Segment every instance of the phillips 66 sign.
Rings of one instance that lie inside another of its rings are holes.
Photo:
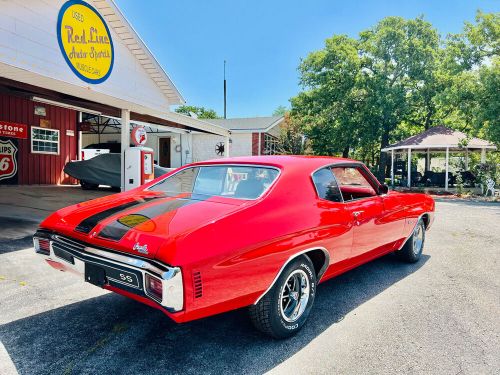
[[[16,155],[18,150],[15,144],[10,140],[0,140],[0,180],[6,180],[16,176],[18,168],[17,167],[17,160]]]

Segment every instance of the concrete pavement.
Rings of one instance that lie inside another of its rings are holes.
[[[86,373],[209,374],[243,373],[356,374],[499,374],[500,367],[500,205],[459,201],[438,202],[435,225],[428,234],[423,257],[419,263],[412,265],[401,263],[391,256],[381,258],[319,286],[314,308],[305,327],[297,336],[285,341],[275,341],[257,333],[248,321],[244,310],[237,311],[177,326],[160,312],[120,296],[105,292],[70,275],[50,269],[24,242],[0,241],[0,373],[17,371],[21,374]]]

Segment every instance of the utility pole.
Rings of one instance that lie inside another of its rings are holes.
[[[227,94],[226,77],[226,60],[224,60],[224,118],[225,120],[227,118],[226,114],[227,115],[226,109],[227,105]]]

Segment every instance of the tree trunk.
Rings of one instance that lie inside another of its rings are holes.
[[[343,149],[342,156],[344,158],[348,158],[349,156],[349,146],[347,146]]]
[[[429,130],[433,123],[432,116],[434,112],[434,111],[431,107],[428,111],[424,124],[425,131]],[[427,152],[425,155],[425,172],[429,172],[428,168],[429,162]]]
[[[379,162],[378,175],[377,177],[381,183],[384,183],[385,177],[385,173],[387,161],[387,153],[382,151],[382,149],[389,145],[389,130],[384,128],[383,133],[381,138],[380,149],[380,155]]]

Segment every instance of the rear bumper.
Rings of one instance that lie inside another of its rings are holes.
[[[171,313],[180,312],[184,306],[184,293],[181,268],[168,266],[155,261],[147,261],[140,258],[91,247],[79,242],[57,234],[41,230],[36,232],[33,238],[35,251],[44,257],[48,264],[58,270],[71,272],[80,276],[86,281],[90,281],[89,268],[93,267],[103,271],[102,287],[113,290],[122,290],[128,295],[135,295],[141,299],[145,298],[159,305]],[[162,283],[162,294],[161,298],[151,292],[146,284],[146,275],[154,277]],[[48,240],[50,245],[44,249],[39,246],[40,240]]]

